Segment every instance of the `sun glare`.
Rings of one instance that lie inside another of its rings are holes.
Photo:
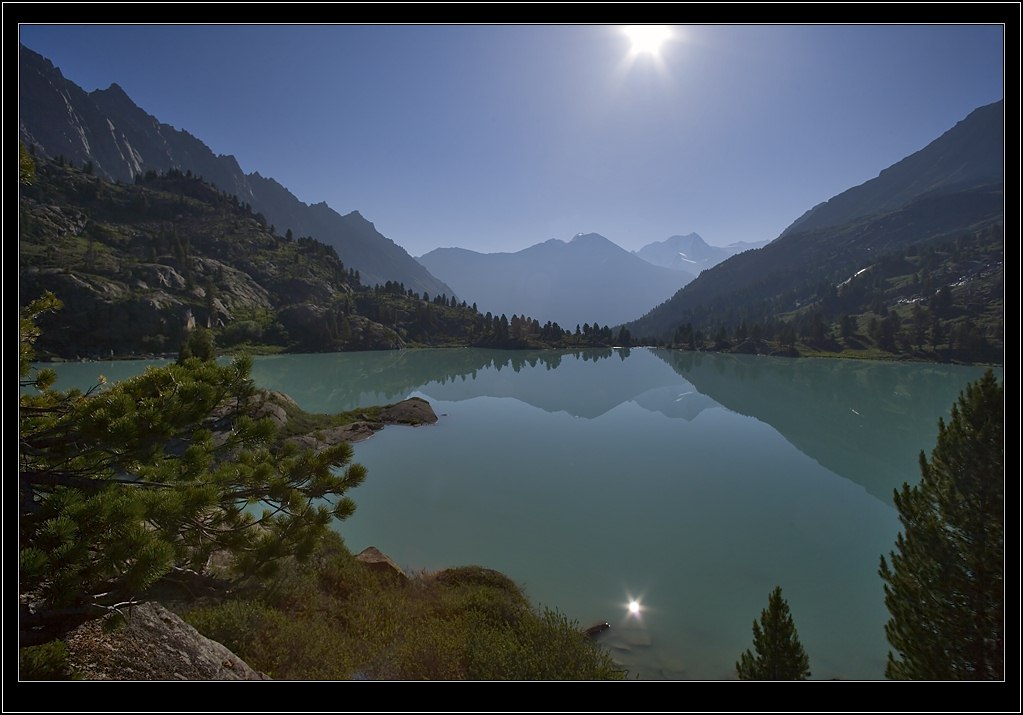
[[[659,56],[661,47],[665,41],[671,37],[671,31],[668,25],[629,25],[622,29],[631,42],[631,51],[634,55],[646,53],[655,56]]]
[[[625,617],[628,619],[634,619],[638,621],[642,621],[642,615],[646,609],[642,602],[642,596],[633,596],[630,594],[622,605],[625,607]]]

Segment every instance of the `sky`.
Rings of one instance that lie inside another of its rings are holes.
[[[976,108],[1003,98],[1004,27],[996,24],[868,25],[676,25],[657,52],[636,53],[623,25],[556,25],[25,25],[19,27],[21,43],[51,60],[67,78],[89,92],[117,82],[145,112],[200,139],[216,154],[234,155],[244,171],[274,178],[307,204],[324,201],[341,214],[356,210],[415,257],[436,248],[456,246],[482,252],[514,252],[540,242],[595,231],[630,251],[677,234],[699,233],[711,245],[772,239],[812,206],[863,182],[939,137]]]

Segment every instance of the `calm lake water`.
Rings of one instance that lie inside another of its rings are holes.
[[[369,468],[366,482],[350,494],[359,506],[353,517],[337,526],[353,553],[375,545],[410,572],[476,563],[502,571],[524,587],[533,603],[555,608],[585,626],[602,619],[613,626],[600,639],[631,676],[643,679],[733,680],[735,660],[752,644],[752,628],[775,585],[781,585],[816,679],[882,679],[888,649],[879,558],[892,550],[900,526],[891,496],[894,487],[919,480],[918,453],[933,448],[938,424],[965,385],[983,374],[982,367],[704,354],[649,349],[533,352],[462,349],[256,357],[252,376],[259,385],[288,392],[305,410],[325,413],[420,396],[430,401],[441,420],[433,427],[389,427],[355,447],[355,459]],[[159,362],[57,364],[60,388],[89,386],[100,373],[115,381]],[[638,615],[628,614],[627,603],[635,598],[642,605]]]

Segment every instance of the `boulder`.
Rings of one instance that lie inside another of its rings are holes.
[[[66,638],[72,669],[86,680],[152,681],[271,680],[263,673],[255,670],[222,644],[205,637],[175,614],[158,603],[148,602],[123,609],[123,618],[115,614],[87,621],[70,632]]]
[[[430,404],[424,398],[412,397],[398,403],[384,407],[380,414],[380,420],[387,424],[400,424],[415,425],[436,423],[438,419]]]
[[[399,578],[403,582],[408,581],[408,577],[405,573],[392,559],[375,547],[371,546],[365,549],[356,556],[356,560],[364,564],[366,567],[375,572]]]
[[[270,418],[279,429],[284,427],[289,419],[287,409],[291,408],[298,409],[298,404],[288,394],[278,391],[266,389],[261,389],[253,396],[251,404],[251,416],[255,419]]]

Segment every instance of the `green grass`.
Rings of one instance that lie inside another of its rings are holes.
[[[622,680],[627,674],[613,664],[608,653],[580,632],[578,625],[556,611],[531,607],[522,589],[502,574],[476,566],[414,575],[405,580],[371,571],[350,554],[340,537],[333,537],[309,562],[289,564],[274,581],[266,584],[252,596],[188,611],[183,617],[204,634],[225,644],[252,666],[277,679],[342,680],[347,679],[424,680]]]
[[[286,348],[281,345],[246,343],[233,345],[228,348],[218,349],[218,355],[234,357],[245,354],[252,355],[277,355],[286,353]]]
[[[19,677],[23,680],[68,680],[77,678],[70,668],[68,648],[63,640],[54,640],[40,645],[23,647],[19,649]]]
[[[372,406],[331,414],[315,413],[307,412],[291,402],[283,401],[279,403],[284,410],[288,418],[287,422],[280,430],[280,438],[286,438],[306,434],[316,431],[345,425],[360,421],[374,422],[379,421],[383,406]]]

